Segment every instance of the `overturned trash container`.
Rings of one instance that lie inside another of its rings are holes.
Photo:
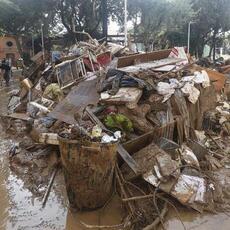
[[[79,140],[73,140],[65,139],[59,136],[59,143],[64,174],[66,186],[67,193],[69,200],[71,208],[79,210],[91,210],[102,207],[106,203],[110,197],[112,193],[113,187],[113,179],[116,161],[117,145],[116,143],[104,144],[96,142],[83,141]]]

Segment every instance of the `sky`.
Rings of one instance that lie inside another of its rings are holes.
[[[109,21],[108,30],[108,34],[111,35],[115,35],[119,33],[119,28],[120,28],[117,22],[113,21],[110,19]],[[133,27],[133,25],[131,21],[128,21],[128,25],[126,26],[128,26],[128,30],[132,29]]]

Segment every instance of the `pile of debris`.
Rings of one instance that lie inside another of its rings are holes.
[[[29,131],[35,142],[50,145],[59,145],[62,139],[66,144],[60,144],[61,155],[65,152],[66,156],[61,158],[63,162],[69,160],[69,170],[67,164],[63,165],[66,179],[69,177],[71,166],[74,173],[78,173],[77,180],[82,183],[81,178],[88,181],[87,187],[91,192],[93,185],[99,185],[98,180],[109,180],[107,191],[107,195],[111,193],[112,182],[111,178],[115,175],[117,190],[127,210],[128,216],[124,221],[124,227],[131,229],[153,229],[157,224],[162,223],[170,205],[175,208],[176,201],[199,212],[208,211],[215,211],[217,203],[223,202],[224,198],[217,179],[212,176],[212,172],[224,167],[228,167],[229,159],[230,105],[222,93],[226,83],[226,76],[219,72],[189,62],[183,48],[177,48],[144,54],[135,54],[114,58],[124,52],[124,47],[113,45],[100,44],[92,38],[87,42],[81,42],[71,48],[67,56],[45,67],[44,59],[37,63],[21,82],[21,90],[13,94],[8,106],[10,112],[7,116],[6,123],[7,129],[22,135]],[[97,194],[95,200],[100,200],[100,204],[85,202],[83,206],[77,205],[78,209],[101,207],[101,194]],[[103,147],[113,145],[118,154],[117,158],[109,156],[108,149],[103,153]],[[70,201],[75,202],[75,192],[67,181],[67,190]],[[77,161],[78,167],[82,166],[82,171],[74,172],[74,165]],[[100,171],[105,166],[105,162],[111,166],[106,169],[106,174]],[[90,197],[89,193],[80,189],[77,193],[84,192]],[[86,146],[84,150],[80,150],[82,146]],[[84,158],[79,156],[84,153]]]

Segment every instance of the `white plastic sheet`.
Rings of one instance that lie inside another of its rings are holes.
[[[157,86],[157,90],[159,94],[164,96],[164,98],[163,102],[167,101],[174,93],[175,92],[175,88],[173,87],[176,87],[172,84],[171,84],[164,82],[159,82]]]
[[[101,140],[101,143],[108,143],[117,142],[121,137],[121,132],[120,131],[116,131],[114,134],[114,136],[110,136],[107,134],[104,135]]]
[[[181,90],[184,94],[188,96],[188,100],[192,103],[195,104],[197,101],[200,95],[200,91],[195,87],[193,82],[187,82]]]

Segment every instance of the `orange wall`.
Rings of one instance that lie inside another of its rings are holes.
[[[6,58],[7,54],[14,54],[15,60],[13,61],[15,61],[20,58],[20,53],[19,55],[18,49],[16,43],[16,41],[14,37],[0,37],[0,59]],[[13,45],[10,48],[7,44],[7,42],[12,42]],[[13,64],[15,64],[14,62]]]

